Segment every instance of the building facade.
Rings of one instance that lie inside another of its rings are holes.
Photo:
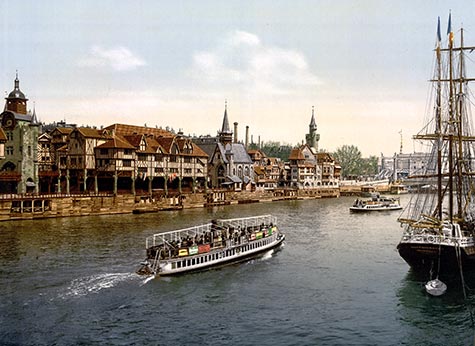
[[[152,193],[168,195],[171,189],[176,193],[194,192],[198,189],[206,189],[207,165],[207,154],[189,139],[181,134],[174,134],[164,130],[128,125],[116,124],[106,128],[111,138],[95,148],[95,152],[97,176],[101,187],[118,193],[118,189],[127,190],[127,192],[152,194]]]
[[[18,75],[17,75],[14,81],[14,88],[5,99],[6,101],[4,110],[0,115],[0,121],[1,127],[6,139],[4,142],[4,157],[0,157],[0,193],[31,193],[38,192],[38,185],[39,181],[38,172],[38,144],[39,124],[36,118],[36,111],[31,112],[27,111],[27,102],[28,100],[20,89]]]
[[[213,188],[225,188],[232,189],[236,191],[245,190],[252,190],[254,187],[254,171],[253,162],[248,153],[244,144],[238,141],[237,136],[233,137],[233,133],[230,129],[227,111],[227,106],[225,106],[223,121],[221,129],[216,137],[203,137],[195,138],[192,140],[208,154],[208,168],[209,186]]]

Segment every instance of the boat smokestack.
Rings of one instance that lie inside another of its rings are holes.
[[[234,143],[238,143],[238,122],[234,122]]]

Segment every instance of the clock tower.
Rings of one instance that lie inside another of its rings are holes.
[[[27,113],[27,102],[29,100],[25,97],[24,93],[20,90],[19,85],[18,72],[14,82],[14,90],[10,92],[10,94],[5,98],[6,100],[5,110],[13,111],[13,112],[26,115]]]
[[[4,144],[4,154],[0,161],[0,193],[25,193],[38,192],[39,177],[38,174],[38,142],[39,124],[36,118],[36,112],[31,112],[27,111],[27,102],[28,100],[20,89],[19,85],[18,72],[14,81],[14,88],[5,99],[6,100],[4,109],[0,116],[0,126],[5,134],[6,140]]]

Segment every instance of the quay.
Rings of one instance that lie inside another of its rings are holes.
[[[202,208],[225,205],[281,201],[286,200],[329,198],[339,197],[340,193],[338,188],[328,188],[303,190],[286,188],[271,191],[247,192],[238,192],[226,190],[215,190],[204,192],[167,194],[169,195],[157,194],[139,196],[130,194],[109,194],[105,193],[95,194],[90,193],[78,194],[6,194],[0,195],[0,221],[53,218],[82,216],[124,214],[131,213],[137,214],[159,212],[191,208]]]

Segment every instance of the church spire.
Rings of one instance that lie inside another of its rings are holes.
[[[309,126],[310,130],[315,129],[316,131],[317,127],[314,115],[314,106],[312,106],[312,112],[311,121]]]
[[[227,108],[227,100],[225,100],[225,108],[223,122],[221,132],[224,133],[230,133],[229,120],[228,121]]]
[[[227,111],[227,100],[225,100],[225,108],[222,126],[221,131],[219,134],[219,138],[220,142],[224,144],[233,142],[232,141],[232,133],[229,126],[229,123]]]

